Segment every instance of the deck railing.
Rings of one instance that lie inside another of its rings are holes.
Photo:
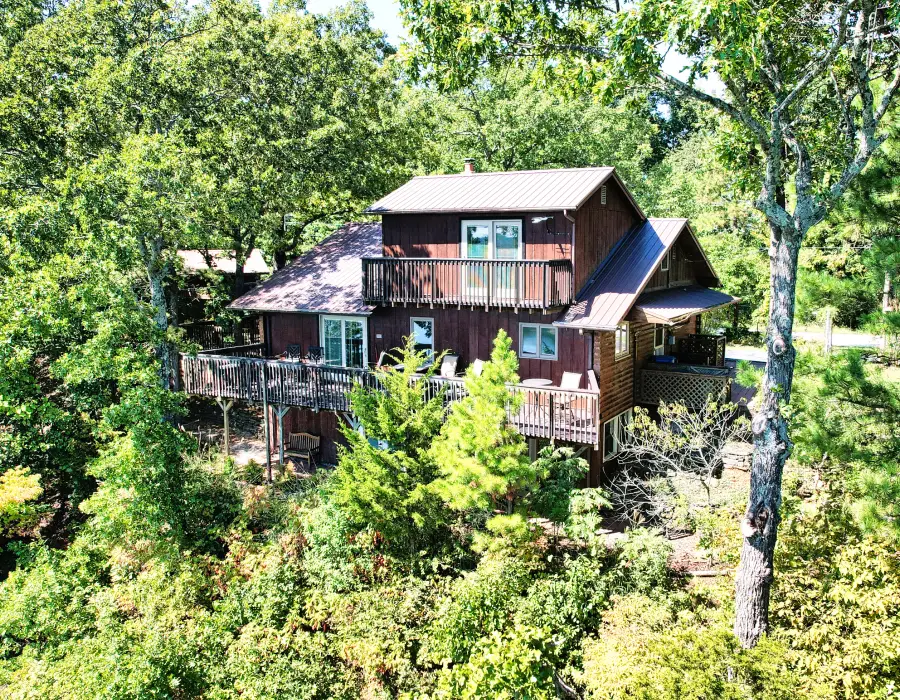
[[[384,390],[376,374],[370,370],[238,357],[219,356],[206,354],[191,356],[182,354],[180,360],[183,391],[188,394],[240,400],[248,402],[346,412],[351,412],[349,393],[358,385]],[[525,436],[596,445],[600,443],[599,394],[591,391],[525,387],[520,385],[510,385],[509,421]],[[464,397],[466,393],[463,379],[431,376],[428,380],[427,397],[442,395],[447,405]]]
[[[722,401],[731,401],[731,379],[727,368],[681,365],[671,365],[641,370],[638,402],[655,406],[661,403],[681,403],[691,409],[700,409],[710,398]]]
[[[568,260],[492,260],[433,258],[380,257],[362,259],[363,295],[366,303],[377,305],[402,303],[422,304],[461,305],[508,308],[548,309],[571,304],[573,296],[572,263]]]
[[[254,345],[262,342],[259,319],[255,317],[243,319],[236,329],[223,327],[212,321],[196,321],[182,324],[182,328],[188,341],[198,344],[203,350],[209,350]]]
[[[677,356],[679,361],[685,364],[710,366],[715,367],[723,367],[725,363],[726,337],[722,336],[698,334],[693,334],[680,339]]]

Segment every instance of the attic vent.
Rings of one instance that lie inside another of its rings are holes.
[[[600,195],[601,205],[606,205],[607,201],[607,190],[606,186],[601,186],[600,191]]]

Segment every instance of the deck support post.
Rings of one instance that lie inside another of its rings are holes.
[[[538,452],[537,442],[537,438],[529,438],[527,442],[528,444],[529,459],[532,463],[536,461]]]
[[[290,406],[277,406],[275,410],[278,421],[279,449],[279,465],[283,470],[284,466],[284,447],[285,443],[284,436],[284,416],[290,411]]]
[[[215,398],[216,402],[223,412],[224,444],[226,458],[230,456],[230,433],[229,412],[233,405],[233,400],[224,400],[218,396]]]
[[[264,362],[260,364],[262,377],[262,392],[264,419],[264,434],[267,476],[267,480],[269,484],[273,483],[271,457],[270,432],[270,425],[268,395],[267,374],[267,364]]]

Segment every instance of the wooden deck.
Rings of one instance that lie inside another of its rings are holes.
[[[182,354],[180,359],[181,387],[185,393],[222,399],[230,399],[266,405],[304,407],[315,411],[322,410],[351,413],[349,394],[357,385],[383,390],[376,374],[370,370],[221,355],[203,354],[196,356]],[[509,421],[525,436],[598,446],[600,437],[599,392],[526,387],[521,385],[510,385]],[[463,378],[430,377],[427,396],[441,395],[447,405],[466,396]]]
[[[366,303],[377,305],[396,304],[475,306],[488,308],[543,309],[561,308],[573,301],[573,279],[571,261],[562,259],[550,260],[499,260],[439,258],[380,257],[362,259],[363,295]]]

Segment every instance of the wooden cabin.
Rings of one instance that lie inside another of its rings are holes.
[[[512,389],[523,394],[522,409],[510,418],[536,450],[542,440],[577,444],[591,463],[590,484],[596,484],[607,462],[615,459],[619,433],[635,405],[655,406],[661,401],[681,401],[693,406],[729,390],[722,337],[701,335],[700,314],[739,301],[718,290],[719,281],[687,220],[647,218],[612,167],[480,174],[469,168],[462,174],[417,177],[368,207],[381,223],[350,223],[237,300],[231,307],[263,316],[265,359],[213,356],[181,359],[186,392],[263,402],[272,410],[271,444],[276,447],[285,433],[307,432],[321,437],[321,461],[334,463],[341,440],[339,423],[355,424],[345,393],[356,381],[378,386],[372,370],[381,357],[412,335],[419,348],[436,356],[446,350],[459,357],[453,375],[433,379],[435,392],[443,387],[448,401],[465,393],[461,375],[472,362],[489,360],[493,340],[501,328],[510,335],[519,358],[520,384]]]

